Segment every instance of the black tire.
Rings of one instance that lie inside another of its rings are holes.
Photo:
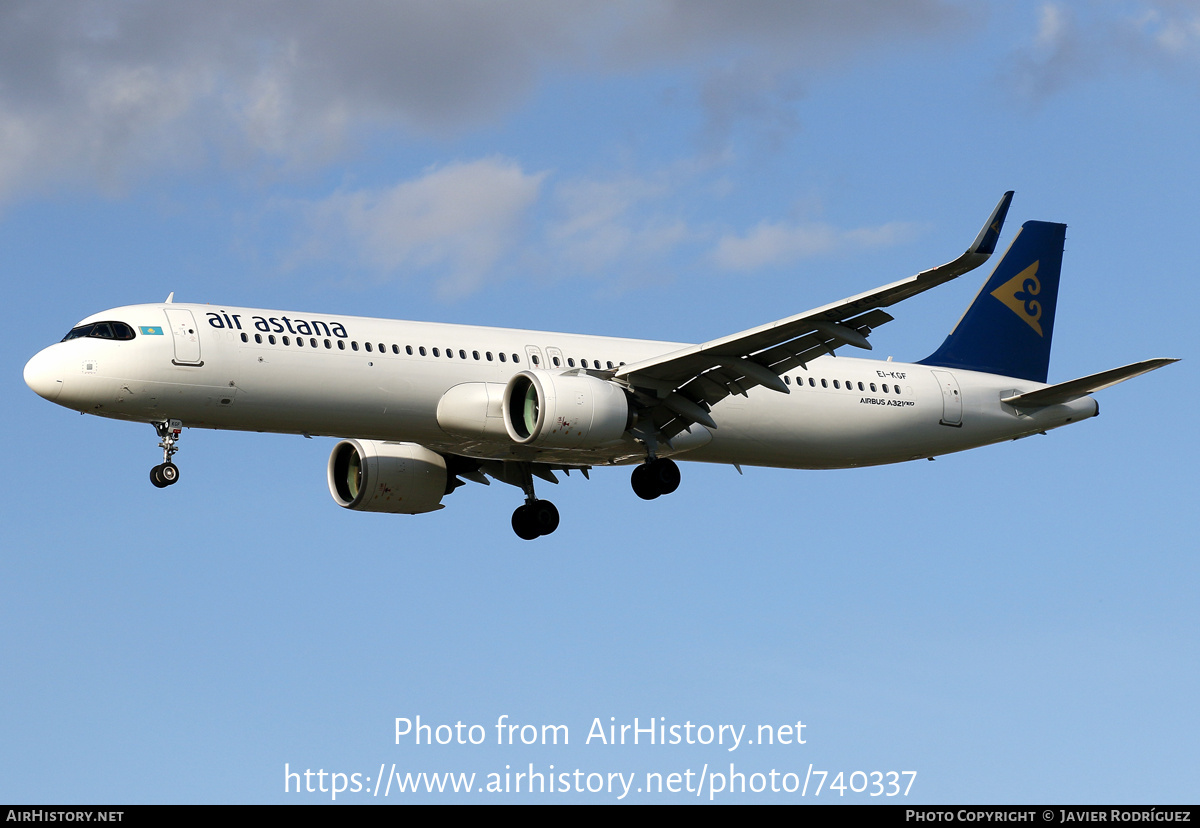
[[[533,540],[541,535],[534,523],[529,506],[523,505],[514,511],[512,518],[512,528],[519,538],[526,540]]]
[[[631,476],[631,485],[636,495],[643,500],[652,500],[658,497],[660,493],[650,472],[648,465],[643,464],[635,468]]]
[[[163,480],[165,485],[172,485],[179,481],[179,470],[177,466],[170,461],[159,466],[159,477]]]
[[[552,502],[545,500],[536,500],[531,507],[532,522],[541,536],[549,535],[558,528],[560,520],[559,512]]]
[[[650,471],[659,494],[668,495],[676,491],[681,483],[681,474],[677,465],[672,459],[663,458],[654,461],[650,466]]]
[[[150,480],[154,486],[161,489],[169,485],[161,476],[161,465],[153,467],[150,471]]]

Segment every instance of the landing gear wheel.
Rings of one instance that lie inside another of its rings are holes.
[[[673,493],[678,489],[681,481],[681,474],[676,462],[666,458],[660,458],[649,464],[650,474],[656,485],[660,495],[667,495]]]
[[[635,468],[631,477],[631,484],[635,493],[639,497],[645,500],[652,500],[662,495],[670,494],[677,490],[680,484],[681,476],[678,466],[674,461],[666,458],[660,458],[648,462]]]
[[[559,524],[559,512],[552,502],[544,500],[535,500],[516,509],[512,516],[512,526],[515,533],[524,540],[532,540],[538,537],[551,534],[556,530]]]
[[[164,485],[172,485],[179,481],[179,469],[173,462],[167,462],[158,467],[160,479],[164,481]]]
[[[552,502],[545,500],[537,500],[530,506],[534,524],[537,528],[540,536],[548,535],[554,532],[558,527],[560,520],[559,512]]]
[[[170,484],[162,479],[161,473],[162,466],[158,465],[153,467],[150,471],[150,479],[153,485],[158,488],[163,488]]]
[[[523,505],[515,510],[512,516],[512,527],[517,536],[524,540],[532,540],[537,538],[540,534],[534,524],[529,505]]]
[[[643,464],[635,468],[631,477],[631,485],[636,495],[643,500],[653,500],[661,494],[649,470],[649,464]]]

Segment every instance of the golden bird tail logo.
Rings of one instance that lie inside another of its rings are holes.
[[[1042,288],[1037,276],[1039,261],[1035,262],[993,291],[991,295],[997,299],[1033,328],[1039,336],[1043,336],[1041,325],[1042,305],[1037,298]]]

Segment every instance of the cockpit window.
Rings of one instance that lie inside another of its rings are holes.
[[[135,338],[135,334],[132,328],[123,322],[113,321],[105,321],[82,325],[71,329],[61,342],[83,337],[120,340],[131,340]]]

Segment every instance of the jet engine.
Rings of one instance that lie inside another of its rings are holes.
[[[338,505],[352,510],[404,514],[417,514],[444,509],[440,502],[447,491],[448,476],[445,459],[435,452],[413,443],[385,442],[349,439],[339,442],[331,453],[328,466],[328,482],[330,493]]]
[[[584,374],[574,373],[558,374],[542,370],[526,370],[514,375],[506,386],[502,402],[504,425],[511,439],[517,443],[549,448],[598,448],[619,442],[627,429],[633,425],[634,414],[624,390],[614,383]]]

